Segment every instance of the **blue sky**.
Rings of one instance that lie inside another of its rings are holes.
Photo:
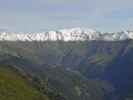
[[[0,0],[0,30],[15,31],[23,31],[28,32],[33,31],[33,32],[37,31],[42,31],[55,30],[65,28],[82,27],[94,29],[101,31],[117,31],[126,30],[128,29],[133,30],[133,8],[132,3],[133,5],[133,0]]]

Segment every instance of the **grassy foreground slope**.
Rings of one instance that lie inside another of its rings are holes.
[[[31,86],[25,78],[20,75],[20,73],[19,73],[12,68],[12,67],[0,65],[0,100],[48,100],[48,98],[40,93],[40,92]]]

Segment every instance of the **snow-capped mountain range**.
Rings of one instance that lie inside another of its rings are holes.
[[[0,41],[56,41],[58,40],[67,42],[68,41],[90,41],[95,40],[112,41],[119,41],[129,39],[133,39],[133,32],[129,31],[120,32],[112,33],[107,33],[99,32],[94,30],[83,28],[74,28],[70,29],[64,29],[56,31],[43,32],[37,33],[33,32],[35,33],[30,32],[32,33],[17,32],[19,33],[15,32],[0,32]]]

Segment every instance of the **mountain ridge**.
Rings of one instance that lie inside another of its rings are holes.
[[[124,40],[133,39],[133,33],[132,31],[116,32],[113,33],[109,32],[105,32],[107,33],[100,32],[87,28],[73,28],[69,29],[64,29],[56,31],[40,32],[31,32],[27,33],[21,32],[0,32],[0,41],[31,41],[29,42],[36,41],[63,41],[67,42],[72,41],[91,41],[95,40],[110,41],[120,41]]]

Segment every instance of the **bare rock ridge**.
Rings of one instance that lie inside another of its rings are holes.
[[[64,29],[56,31],[42,32],[38,33],[36,32],[30,33],[20,32],[16,33],[18,32],[0,32],[0,41],[31,41],[29,42],[36,41],[58,41],[58,40],[67,42],[68,41],[90,41],[95,40],[112,41],[119,41],[129,39],[133,39],[133,33],[132,31],[128,31],[112,33],[108,33],[98,32],[94,30],[83,28],[73,28],[71,29]]]

